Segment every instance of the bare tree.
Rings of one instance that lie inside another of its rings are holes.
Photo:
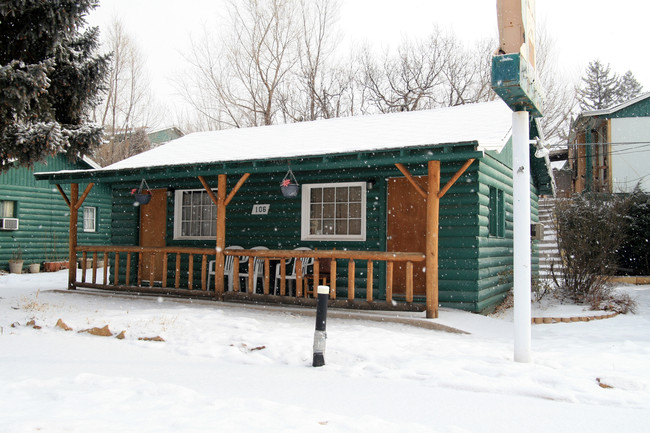
[[[283,85],[281,98],[282,112],[285,121],[293,121],[312,120],[323,118],[336,117],[341,99],[341,93],[346,81],[340,70],[332,66],[329,61],[335,48],[334,42],[336,35],[334,27],[337,20],[340,5],[338,0],[316,0],[310,1],[300,0],[299,11],[299,33],[296,46],[298,57],[298,63],[291,77]]]
[[[441,85],[443,77],[443,70],[448,60],[447,55],[447,41],[436,28],[427,40],[415,43],[405,41],[399,46],[395,55],[388,53],[384,54],[383,59],[378,64],[374,59],[369,49],[365,49],[361,58],[362,67],[360,80],[363,85],[366,100],[370,108],[380,112],[411,111],[436,106],[436,88]]]
[[[443,72],[445,80],[442,89],[443,94],[441,99],[444,106],[452,106],[493,100],[497,95],[491,90],[491,61],[495,42],[491,38],[478,42],[473,48],[466,48],[454,35],[447,36],[446,51],[447,60],[444,66]]]
[[[569,80],[557,68],[557,57],[555,42],[546,30],[544,25],[540,25],[537,30],[536,57],[536,69],[544,92],[542,125],[546,140],[552,144],[567,143],[572,115],[578,110],[578,101],[575,90],[577,83]]]
[[[112,54],[105,101],[95,109],[94,115],[95,121],[101,123],[104,128],[107,138],[102,146],[96,151],[94,156],[101,165],[106,165],[136,154],[148,149],[150,144],[143,131],[146,126],[151,126],[157,122],[157,115],[148,83],[144,60],[133,40],[127,33],[122,23],[117,19],[113,19],[106,43],[107,48]]]
[[[290,0],[253,0],[239,1],[231,0],[228,4],[229,25],[227,34],[218,37],[224,44],[215,43],[215,35],[206,35],[201,42],[195,43],[190,59],[192,66],[190,85],[181,83],[180,90],[187,100],[202,114],[220,126],[240,127],[272,124],[280,108],[279,100],[281,87],[298,61],[296,46],[299,35],[296,25],[298,21],[297,2]]]

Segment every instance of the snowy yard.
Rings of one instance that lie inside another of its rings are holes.
[[[623,286],[638,302],[637,313],[598,321],[533,325],[533,363],[513,363],[512,322],[509,314],[491,318],[442,308],[438,322],[471,333],[462,335],[391,323],[329,318],[325,368],[311,368],[314,314],[300,314],[295,310],[206,302],[196,303],[158,298],[114,297],[55,291],[66,287],[67,272],[0,276],[0,432],[274,432],[648,432],[650,416],[650,286]],[[579,307],[553,306],[533,314],[552,316],[587,314]],[[77,331],[108,325],[114,336],[124,331],[124,339],[96,336]],[[59,318],[74,330],[67,331],[55,326]],[[160,336],[165,342],[139,340]]]

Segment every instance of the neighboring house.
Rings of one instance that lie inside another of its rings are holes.
[[[511,110],[500,101],[431,110],[342,118],[262,127],[194,133],[102,169],[73,172],[36,173],[37,178],[56,184],[85,184],[92,182],[113,189],[113,235],[104,248],[77,246],[77,253],[105,255],[111,262],[110,282],[73,282],[74,286],[191,296],[244,297],[258,301],[296,303],[304,293],[299,283],[294,297],[284,295],[289,293],[281,263],[290,263],[295,258],[318,261],[306,272],[325,279],[339,305],[366,308],[426,305],[428,317],[436,316],[438,304],[477,312],[489,311],[505,298],[512,285],[512,185]],[[548,160],[531,157],[531,207],[533,221],[537,221],[537,197],[542,194],[554,194]],[[250,274],[248,280],[235,279],[235,287],[248,281],[248,294],[226,292],[224,277],[231,271]],[[132,192],[144,179],[152,191],[150,203],[135,207]],[[293,182],[292,172],[301,188],[297,198],[285,198],[279,190],[284,178]],[[260,281],[254,293],[256,262],[260,264]],[[235,245],[245,247],[243,251],[224,248]],[[240,268],[236,263],[256,256]],[[257,246],[265,246],[269,251],[250,250]],[[276,270],[281,283],[276,291]]]
[[[160,129],[147,132],[147,136],[148,136],[151,142],[151,146],[154,147],[164,144],[168,142],[179,138],[185,135],[179,128],[175,127],[169,127]]]
[[[650,141],[650,93],[646,93],[610,109],[582,112],[572,124],[573,135],[569,149],[569,159],[572,170],[573,189],[577,194],[585,191],[611,193],[630,193],[638,185],[645,191],[650,191],[650,152],[648,148]]]
[[[12,168],[0,174],[0,269],[7,269],[9,261],[16,252],[21,251],[25,265],[47,261],[68,260],[69,216],[70,211],[56,187],[46,181],[34,179],[34,171],[57,170],[76,170],[97,169],[101,168],[88,158],[72,163],[63,153],[55,156],[47,157],[45,163],[36,163],[33,169],[22,167]],[[85,244],[105,244],[110,241],[111,209],[111,190],[107,184],[98,188],[79,210],[79,240]],[[66,184],[63,190],[70,190]]]

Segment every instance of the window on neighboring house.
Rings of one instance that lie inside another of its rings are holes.
[[[96,232],[96,207],[83,207],[83,232]]]
[[[205,190],[176,190],[175,195],[174,218],[174,239],[214,239],[216,236],[216,206],[211,199]]]
[[[494,187],[489,187],[489,236],[504,237],[505,235],[505,200],[504,191]]]
[[[1,200],[0,201],[0,217],[3,218],[15,218],[16,216],[15,212],[16,208],[16,206],[15,201]]]
[[[366,182],[351,182],[349,183],[314,184],[302,184],[301,240],[339,240],[362,241],[366,239]]]

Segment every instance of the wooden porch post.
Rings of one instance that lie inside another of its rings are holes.
[[[425,282],[426,302],[426,318],[438,318],[438,255],[439,233],[439,204],[440,200],[439,196],[440,184],[440,161],[428,161],[428,191],[426,203],[426,245],[425,256],[426,278]]]
[[[68,290],[75,290],[76,273],[76,269],[77,253],[76,255],[77,241],[78,215],[78,209],[77,205],[79,189],[79,185],[76,183],[72,183],[70,190],[69,207],[70,211],[69,230],[69,273]]]
[[[216,247],[215,274],[215,295],[219,298],[223,298],[224,288],[224,274],[225,254],[224,256],[226,233],[226,175],[223,174],[218,175],[217,198]]]
[[[226,234],[226,208],[227,206],[250,175],[250,173],[245,173],[236,184],[232,191],[228,194],[226,190],[227,186],[226,182],[227,178],[226,174],[218,175],[217,194],[216,196],[203,176],[197,176],[209,196],[217,208],[216,229],[215,281],[215,296],[222,299],[224,292],[224,271],[225,257],[224,253]]]

